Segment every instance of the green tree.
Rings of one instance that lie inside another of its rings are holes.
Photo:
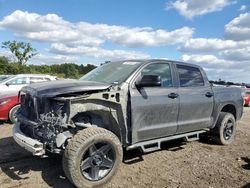
[[[34,56],[38,54],[37,53],[36,49],[33,48],[30,43],[20,42],[18,42],[14,40],[15,41],[7,41],[2,43],[2,48],[4,48],[9,49],[16,59],[18,64],[21,65],[23,65],[30,59]]]
[[[62,78],[73,78],[77,79],[95,68],[97,67],[94,65],[89,64],[85,65],[79,65],[71,63],[62,64],[46,65],[32,65],[34,64],[20,66],[20,64],[11,62],[8,58],[0,56],[0,74],[20,74],[22,73],[26,74],[30,73],[39,74],[48,74],[56,76]]]
[[[84,75],[90,71],[96,68],[96,66],[94,65],[88,64],[85,66],[81,64],[78,68],[80,74],[83,75]]]
[[[9,63],[5,70],[6,70],[6,74],[13,74],[13,75],[22,73],[20,68],[19,64],[15,63]]]
[[[8,65],[8,59],[5,57],[0,56],[0,74],[6,74],[6,68]]]
[[[78,78],[79,76],[79,72],[77,68],[78,68],[78,65],[74,64],[70,64],[64,63],[66,64],[61,64],[60,67],[61,71],[60,69],[60,73],[64,73],[66,78]]]

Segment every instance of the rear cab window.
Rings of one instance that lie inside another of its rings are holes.
[[[204,86],[205,84],[202,74],[199,68],[185,65],[176,65],[177,69],[177,72],[179,77],[180,87],[193,87]]]

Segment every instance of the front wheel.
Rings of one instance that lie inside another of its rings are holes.
[[[100,186],[104,184],[113,177],[116,172],[118,167],[122,161],[122,147],[120,142],[116,135],[109,131],[101,128],[88,128],[78,132],[70,141],[68,145],[65,150],[63,158],[63,167],[65,174],[68,178],[75,186],[80,187],[96,187]]]
[[[215,141],[219,144],[223,145],[227,145],[231,144],[234,140],[235,139],[236,127],[236,123],[235,118],[233,115],[233,114],[225,112],[221,112],[217,121],[217,123],[215,127],[212,131],[213,133],[213,137]]]

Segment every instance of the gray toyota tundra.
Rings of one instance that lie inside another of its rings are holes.
[[[19,94],[21,102],[21,107],[17,113],[18,120],[13,129],[13,137],[18,144],[38,157],[50,153],[63,154],[62,162],[65,175],[76,187],[94,187],[102,185],[112,178],[123,158],[123,149],[130,150],[138,147],[144,152],[152,152],[161,148],[161,143],[173,139],[183,138],[188,141],[199,139],[201,134],[206,133],[217,143],[223,145],[228,145],[235,139],[236,123],[242,116],[243,110],[243,97],[240,88],[213,87],[209,82],[203,69],[197,65],[167,60],[130,60],[106,63],[83,76],[79,81],[69,80],[46,83],[39,83],[24,87]]]

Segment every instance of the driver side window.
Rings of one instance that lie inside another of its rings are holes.
[[[161,77],[161,87],[172,87],[173,85],[171,72],[170,65],[166,63],[157,63],[155,64],[151,64],[147,66],[143,69],[141,73],[141,77],[145,75],[156,75]]]

